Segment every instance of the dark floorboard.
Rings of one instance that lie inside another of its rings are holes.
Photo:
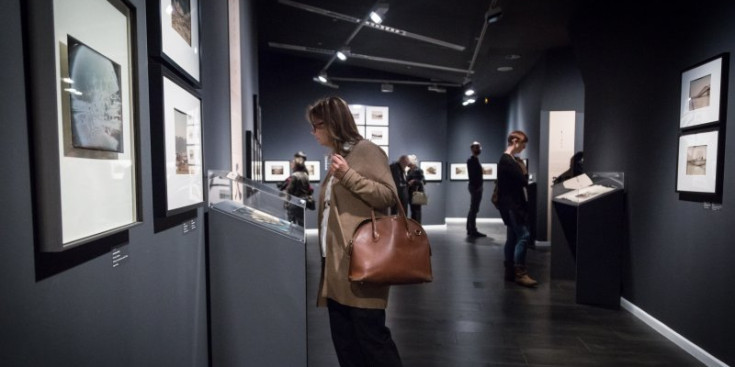
[[[541,246],[527,253],[529,273],[541,283],[537,289],[528,289],[503,280],[503,246],[505,239],[505,227],[501,224],[482,224],[479,229],[489,236],[471,241],[464,236],[464,224],[450,224],[447,229],[428,230],[433,252],[432,263],[435,280],[430,284],[392,287],[387,313],[387,321],[406,367],[601,366],[703,366],[700,362],[623,309],[612,310],[576,304],[574,283],[570,281],[549,281],[550,248]],[[315,308],[319,274],[319,253],[316,235],[309,235],[307,243],[309,367],[338,367],[331,340],[326,308]]]

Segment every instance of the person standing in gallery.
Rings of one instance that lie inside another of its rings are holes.
[[[407,155],[401,155],[398,160],[390,165],[390,168],[398,194],[399,200],[405,211],[408,210],[409,198],[409,191],[406,176],[406,169],[410,163]],[[391,209],[393,214],[398,214],[397,206],[395,206]]]
[[[471,201],[466,223],[467,235],[470,237],[486,237],[486,235],[477,231],[476,220],[479,210],[483,192],[483,187],[482,168],[478,157],[482,151],[482,147],[478,141],[474,141],[470,146],[472,154],[466,162],[469,179],[468,189]]]
[[[350,257],[347,250],[353,233],[365,218],[370,218],[373,210],[377,216],[387,215],[388,208],[396,204],[396,190],[386,154],[381,148],[360,136],[347,103],[339,97],[329,97],[317,101],[307,108],[307,118],[312,128],[312,133],[319,144],[332,150],[327,173],[322,183],[318,211],[318,233],[322,258],[322,269],[317,304],[328,309],[332,339],[340,366],[374,366],[397,367],[402,366],[398,350],[385,323],[389,286],[350,282],[348,275]]]
[[[528,202],[527,189],[529,178],[527,168],[521,159],[515,156],[525,149],[528,139],[527,135],[521,131],[512,131],[507,138],[508,146],[499,161],[497,182],[498,188],[498,207],[503,221],[507,228],[507,238],[504,249],[505,261],[505,279],[527,287],[534,287],[539,283],[528,274],[526,266],[526,253],[528,244],[531,239],[528,224]]]
[[[290,195],[307,200],[307,198],[314,192],[309,182],[309,177],[307,169],[305,165],[306,155],[300,151],[295,154],[291,164],[291,175],[279,188]],[[289,221],[304,227],[304,208],[286,203]]]
[[[408,166],[409,168],[406,177],[408,188],[408,193],[409,201],[413,196],[413,192],[423,192],[425,182],[423,170],[419,167],[416,155],[408,155]],[[421,209],[422,205],[415,204],[411,201],[410,206],[410,217],[419,223],[421,223]]]

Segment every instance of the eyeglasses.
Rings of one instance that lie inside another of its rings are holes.
[[[312,122],[311,124],[312,128],[312,132],[316,132],[317,129],[319,129],[323,128],[324,124],[324,122],[322,121],[320,122]]]

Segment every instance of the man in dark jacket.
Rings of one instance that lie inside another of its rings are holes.
[[[390,169],[395,183],[400,202],[404,209],[404,211],[407,210],[407,206],[409,201],[409,197],[408,186],[406,178],[406,168],[409,163],[409,159],[407,155],[401,155],[398,160],[390,165]],[[397,206],[392,207],[392,214],[398,214]]]
[[[470,237],[486,237],[486,235],[478,231],[476,225],[476,219],[482,197],[483,189],[483,176],[482,167],[479,161],[478,156],[482,153],[482,148],[479,142],[475,141],[471,145],[472,156],[467,161],[467,168],[469,179],[468,190],[471,196],[471,202],[466,224],[467,234]]]

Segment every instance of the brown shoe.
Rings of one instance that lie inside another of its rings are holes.
[[[524,265],[515,265],[515,282],[520,285],[527,287],[533,287],[537,286],[538,282],[530,277]]]

